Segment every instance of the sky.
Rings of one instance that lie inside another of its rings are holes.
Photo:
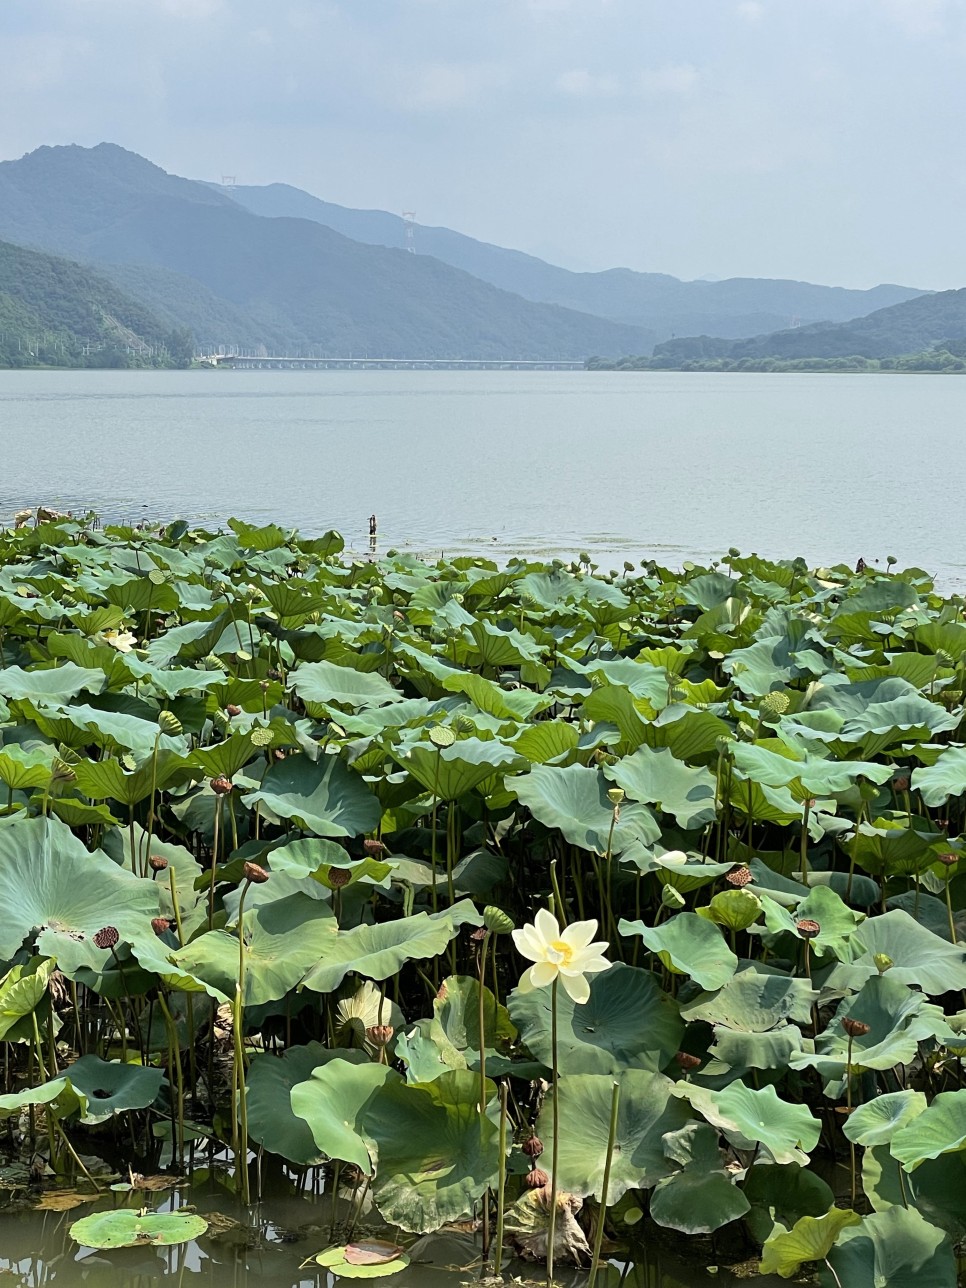
[[[619,266],[685,277],[786,277],[860,288],[887,280],[930,290],[966,286],[966,0],[271,0],[0,0],[0,158],[12,159],[43,144],[116,142],[181,175],[250,184],[288,182],[341,205],[416,212],[417,223],[443,225],[583,271]]]

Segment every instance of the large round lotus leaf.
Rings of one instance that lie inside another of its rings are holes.
[[[32,1023],[28,1031],[20,1032],[18,1028],[26,1018],[46,1001],[41,1016],[42,1020],[49,1012],[48,983],[56,964],[52,959],[32,958],[29,963],[12,967],[0,980],[0,1040],[14,1041],[20,1038],[33,1038]]]
[[[777,1273],[784,1278],[789,1278],[796,1274],[804,1264],[816,1261],[824,1261],[843,1229],[859,1224],[861,1217],[854,1210],[831,1207],[826,1213],[818,1217],[806,1215],[798,1219],[791,1229],[777,1228],[764,1243],[760,1270],[761,1274]]]
[[[0,822],[0,961],[11,961],[29,934],[39,926],[38,949],[46,956],[59,957],[69,949],[72,936],[90,937],[108,923],[117,928],[121,939],[154,938],[149,920],[159,913],[159,896],[154,884],[122,870],[101,851],[89,852],[66,825],[56,819],[12,817]]]
[[[577,1005],[564,990],[558,990],[558,1070],[563,1073],[617,1073],[630,1068],[660,1071],[679,1048],[684,1028],[675,1002],[662,991],[652,972],[615,962],[608,970],[592,976],[589,1001]],[[510,1016],[520,1031],[521,1041],[548,1067],[552,1066],[551,1019],[551,990],[517,988],[509,997]]]
[[[896,908],[884,914],[869,918],[851,935],[851,958],[836,966],[826,982],[830,987],[856,989],[879,972],[874,958],[881,953],[893,962],[888,973],[891,980],[917,986],[930,995],[940,996],[949,991],[966,989],[966,948],[962,945],[954,945],[922,927],[906,912]]]
[[[790,1062],[793,1068],[814,1067],[824,1079],[840,1079],[844,1077],[848,1060],[849,1039],[842,1025],[843,1019],[852,1018],[867,1024],[870,1031],[852,1039],[851,1064],[859,1068],[885,1070],[912,1061],[917,1055],[919,1043],[947,1030],[940,1008],[927,1003],[924,995],[894,979],[891,971],[884,975],[875,975],[862,986],[861,992],[841,1003],[830,1023],[816,1040],[816,1052],[796,1055]]]
[[[919,1091],[905,1090],[897,1092],[878,1095],[872,1100],[854,1109],[843,1123],[843,1131],[848,1139],[865,1147],[872,1147],[890,1142],[895,1133],[921,1115],[927,1106],[926,1095]]]
[[[337,1277],[370,1279],[395,1274],[409,1265],[410,1257],[397,1245],[380,1240],[371,1239],[358,1241],[352,1244],[328,1248],[316,1255],[315,1261]]]
[[[84,740],[110,750],[121,748],[132,753],[136,760],[141,761],[152,756],[156,746],[161,750],[184,755],[188,749],[188,739],[184,736],[175,737],[161,733],[155,720],[146,719],[120,711],[108,711],[80,704],[48,708],[51,715],[68,722],[76,729],[84,732]]]
[[[951,797],[957,797],[966,792],[966,747],[948,747],[943,750],[934,764],[919,766],[913,772],[911,778],[912,789],[919,792],[925,805],[932,809],[941,806]]]
[[[616,1138],[608,1189],[608,1204],[616,1203],[630,1188],[649,1188],[675,1168],[664,1153],[663,1136],[683,1126],[690,1116],[685,1106],[671,1095],[674,1084],[663,1075],[630,1068],[620,1075],[620,1099]],[[560,1188],[580,1196],[592,1194],[600,1200],[607,1151],[614,1079],[607,1074],[566,1074],[559,1081],[560,1125],[558,1180]],[[545,1144],[544,1167],[550,1165],[549,1143],[553,1135],[553,1109],[551,1095],[546,1096],[536,1129]]]
[[[769,1085],[759,1090],[751,1088],[741,1082],[734,1082],[718,1092],[695,1084],[681,1083],[675,1088],[674,1095],[686,1100],[729,1140],[738,1149],[754,1151],[759,1144],[765,1152],[764,1157],[776,1163],[807,1162],[805,1156],[818,1144],[822,1126],[805,1104],[794,1104],[780,1099],[774,1087]]]
[[[832,1207],[834,1200],[833,1192],[823,1179],[813,1172],[795,1163],[781,1165],[756,1162],[745,1174],[743,1190],[752,1208],[745,1218],[751,1235],[762,1244],[771,1233],[776,1221],[790,1228],[803,1216],[820,1217]]]
[[[506,690],[499,685],[473,672],[456,671],[442,679],[442,687],[449,692],[462,693],[481,711],[502,720],[513,720],[521,723],[530,720],[535,712],[542,711],[554,703],[554,695],[536,693],[526,689]]]
[[[393,752],[395,760],[432,795],[443,800],[457,800],[476,789],[486,795],[502,782],[503,776],[523,764],[522,756],[496,739],[488,741],[468,736],[441,750],[430,743],[419,743],[404,750],[398,749]]]
[[[345,765],[337,756],[325,755],[314,761],[301,754],[290,756],[272,766],[265,775],[259,789],[243,798],[250,808],[261,802],[279,818],[290,819],[300,828],[320,836],[354,836],[371,831],[378,825],[381,814],[380,804],[359,775]]]
[[[66,703],[83,692],[101,693],[108,680],[102,671],[78,666],[69,661],[60,666],[50,669],[25,670],[18,666],[7,666],[0,671],[0,695],[11,700],[26,700],[43,704]]]
[[[318,705],[335,704],[353,711],[373,706],[381,706],[401,700],[404,696],[379,674],[359,671],[352,667],[336,665],[327,661],[300,664],[291,677],[291,686],[304,701]]]
[[[764,1033],[741,1033],[723,1026],[715,1026],[713,1044],[710,1049],[710,1054],[724,1065],[737,1069],[786,1070],[792,1056],[802,1048],[802,1033],[796,1025],[782,1025]]]
[[[896,677],[844,685],[827,685],[820,687],[808,704],[811,711],[832,710],[845,718],[837,736],[841,741],[861,743],[867,755],[877,754],[884,747],[898,740],[929,741],[932,734],[955,728],[960,718],[928,699],[906,680]]]
[[[864,778],[876,783],[882,783],[893,777],[894,767],[886,764],[828,758],[796,751],[777,738],[751,743],[736,742],[732,749],[733,762],[738,776],[768,787],[790,787],[795,798],[802,799],[818,796],[828,796],[847,791],[857,779]]]
[[[912,1206],[933,1224],[947,1231],[958,1242],[966,1236],[966,1151],[941,1155],[937,1158],[924,1160],[912,1173],[907,1173],[885,1145],[866,1147],[862,1157],[862,1180],[863,1190],[875,1210],[881,1211],[893,1206]]]
[[[4,748],[0,755],[0,780],[14,791],[46,787],[51,777],[51,765],[56,749],[53,745],[45,744],[29,749],[14,745]]]
[[[461,1052],[472,1051],[475,1059],[479,1051],[480,985],[478,980],[470,976],[448,976],[442,983],[433,1004],[434,1018],[430,1034],[441,1033],[444,1045],[448,1044]],[[483,1036],[485,1049],[510,1042],[517,1036],[507,1009],[497,1001],[492,991],[483,986]]]
[[[765,927],[751,932],[762,935],[768,944],[780,933],[789,933],[801,938],[796,924],[802,920],[813,920],[819,923],[820,933],[809,943],[812,956],[822,957],[830,954],[841,960],[849,960],[850,945],[856,930],[863,919],[862,915],[855,913],[830,887],[816,886],[792,913],[772,897],[764,896]]]
[[[365,1063],[367,1058],[362,1051],[330,1050],[317,1043],[291,1047],[280,1057],[259,1052],[252,1057],[247,1076],[247,1108],[249,1135],[251,1139],[271,1152],[299,1165],[312,1166],[324,1161],[325,1155],[318,1147],[306,1121],[293,1112],[290,1099],[293,1088],[309,1079],[315,1069],[335,1059],[341,1059],[355,1065]]]
[[[609,847],[613,854],[620,853],[635,840],[651,845],[660,838],[660,830],[652,813],[646,806],[633,803],[622,807],[612,837],[610,831],[614,817],[614,807],[607,797],[608,782],[600,771],[577,764],[566,767],[535,764],[528,774],[508,781],[508,785],[536,819],[547,827],[559,829],[570,844],[605,855]]]
[[[940,1093],[925,1110],[895,1132],[890,1145],[892,1155],[902,1163],[906,1171],[912,1171],[924,1161],[966,1148],[966,1090]]]
[[[395,974],[407,961],[429,959],[441,953],[463,924],[481,924],[481,917],[469,901],[462,901],[439,915],[422,913],[388,922],[359,925],[332,937],[316,957],[321,959],[304,975],[303,985],[317,992],[328,993],[336,989],[350,971],[379,982]]]
[[[828,1259],[835,1276],[826,1268],[819,1273],[823,1288],[831,1288],[835,1284],[852,1288],[933,1288],[956,1288],[957,1273],[952,1244],[947,1234],[928,1222],[915,1210],[897,1206],[861,1219],[861,1223],[844,1231],[837,1245],[829,1252]]]
[[[297,893],[245,912],[245,983],[243,999],[245,1006],[256,1006],[282,998],[337,939],[337,923],[329,904]],[[234,998],[239,972],[239,946],[237,937],[221,929],[204,933],[170,956],[174,966],[214,987],[230,999]]]
[[[42,1105],[46,1107],[46,1112],[53,1117],[64,1118],[78,1112],[85,1113],[87,1108],[86,1098],[75,1089],[67,1077],[60,1077],[34,1087],[28,1088],[18,1093],[10,1093],[0,1096],[0,1122],[19,1114],[29,1106]]]
[[[291,1087],[290,1096],[292,1113],[307,1123],[318,1151],[328,1157],[358,1166],[366,1174],[371,1174],[373,1161],[365,1132],[367,1109],[387,1081],[401,1081],[400,1076],[387,1065],[336,1059],[314,1069],[308,1079]]]
[[[638,934],[649,949],[660,957],[669,968],[678,973],[690,976],[701,988],[710,991],[719,988],[734,976],[739,960],[728,946],[719,928],[697,914],[687,912],[678,914],[655,926],[647,926],[644,922],[621,919],[618,928],[623,936]]]
[[[70,1228],[71,1237],[85,1248],[104,1249],[151,1245],[175,1245],[189,1242],[204,1234],[208,1228],[207,1220],[196,1214],[183,1211],[143,1214],[131,1209],[119,1209],[92,1214],[74,1223]]]
[[[811,1021],[811,1008],[819,998],[806,979],[776,974],[769,974],[752,967],[743,967],[714,994],[704,993],[682,1006],[681,1014],[687,1022],[700,1020],[748,1033],[762,1033],[789,1021],[805,1024]]]
[[[407,1230],[422,1233],[469,1214],[486,1189],[497,1183],[499,1167],[498,1128],[489,1116],[479,1113],[480,1082],[476,1072],[451,1071],[428,1084],[409,1085],[401,1079],[387,1081],[365,1110],[364,1129],[377,1146],[378,1164],[373,1190],[376,1205],[383,1218]],[[487,1100],[495,1094],[495,1086],[486,1082]]]
[[[669,749],[642,746],[635,753],[604,769],[605,776],[624,790],[630,799],[657,806],[660,811],[674,816],[681,827],[689,830],[703,827],[715,819],[715,776],[705,768],[691,768],[675,757]]]
[[[86,1124],[99,1123],[119,1112],[145,1108],[153,1104],[159,1094],[164,1078],[162,1070],[145,1066],[106,1061],[95,1055],[85,1055],[70,1065],[66,1072],[74,1088],[85,1096],[88,1102],[87,1110],[82,1119]]]
[[[659,1225],[689,1234],[707,1234],[745,1215],[750,1205],[743,1192],[735,1186],[723,1167],[723,1159],[716,1132],[706,1124],[693,1122],[674,1132],[667,1133],[664,1138],[665,1154],[682,1168],[658,1182],[652,1195],[649,1211],[651,1218]]]
[[[849,848],[858,866],[873,874],[889,876],[919,874],[936,861],[939,853],[948,848],[944,843],[942,834],[936,830],[927,830],[928,824],[922,819],[918,828],[904,826],[905,821],[876,819],[874,824],[861,824]]]
[[[345,849],[333,841],[313,837],[298,840],[272,850],[268,858],[272,873],[285,872],[297,878],[311,877],[327,889],[342,888],[364,878],[373,883],[382,883],[392,871],[393,864],[368,856],[353,860]],[[337,880],[332,879],[333,869],[337,870]]]

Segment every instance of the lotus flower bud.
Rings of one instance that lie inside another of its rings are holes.
[[[260,865],[250,861],[246,861],[243,866],[243,873],[246,880],[253,884],[260,884],[268,881],[270,875],[268,871]]]
[[[514,923],[511,917],[503,910],[493,905],[489,905],[484,908],[483,919],[485,929],[494,934],[509,934],[514,928]]]
[[[535,1134],[530,1136],[523,1142],[521,1147],[523,1152],[532,1159],[539,1157],[544,1151],[543,1141]]]
[[[738,866],[726,875],[725,880],[731,885],[739,889],[753,882],[753,875],[747,866]]]
[[[807,940],[815,939],[821,932],[821,926],[817,921],[810,919],[801,919],[796,924],[796,928],[801,937]]]
[[[99,930],[93,935],[92,940],[96,947],[103,950],[112,949],[119,943],[120,937],[117,928],[113,926],[105,926]]]
[[[892,785],[895,792],[899,793],[906,792],[909,788],[910,780],[907,775],[902,774],[894,777],[892,781]]]
[[[775,691],[764,695],[759,702],[759,713],[763,720],[776,720],[788,711],[789,705],[789,696],[783,692]]]
[[[156,917],[151,920],[151,927],[156,936],[161,936],[167,932],[170,928],[170,921],[164,917]]]
[[[233,718],[241,714],[242,708],[236,704],[228,704],[226,707],[226,712],[229,718]]]
[[[887,565],[894,566],[898,562],[897,558],[893,555],[888,555],[886,558]]]
[[[366,1036],[369,1042],[375,1047],[382,1048],[386,1046],[391,1040],[394,1034],[394,1028],[392,1025],[384,1024],[367,1027],[366,1032]]]
[[[163,734],[174,737],[180,736],[183,732],[183,727],[182,723],[172,711],[164,710],[159,713],[157,720],[159,728]]]
[[[682,1070],[689,1071],[699,1067],[701,1063],[701,1058],[685,1051],[678,1051],[675,1055],[675,1061]]]
[[[550,1182],[550,1177],[546,1171],[538,1167],[534,1167],[525,1175],[525,1185],[531,1189],[541,1189],[546,1187]]]
[[[330,867],[327,876],[328,883],[335,889],[341,889],[348,885],[351,881],[352,877],[350,871],[344,868],[334,867]]]
[[[873,961],[879,973],[883,974],[894,966],[893,958],[884,953],[876,953],[873,957]]]
[[[153,872],[160,872],[168,869],[169,863],[167,859],[158,855],[152,855],[149,859],[149,865]]]
[[[386,846],[382,841],[374,838],[370,838],[363,841],[363,849],[367,856],[377,858],[386,853]]]
[[[854,1038],[864,1036],[870,1032],[870,1024],[851,1017],[847,1017],[842,1020],[842,1027],[850,1038]]]
[[[455,742],[455,735],[452,729],[442,726],[434,726],[429,731],[429,736],[430,740],[437,748],[442,749],[452,746]]]
[[[233,789],[233,785],[230,779],[223,775],[220,775],[210,780],[210,785],[213,792],[217,795],[222,796],[230,793]]]
[[[685,901],[684,897],[677,889],[670,885],[666,885],[662,887],[661,898],[661,902],[664,907],[677,911],[685,906]]]

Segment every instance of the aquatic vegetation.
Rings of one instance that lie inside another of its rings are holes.
[[[923,571],[822,569],[731,553],[720,565],[674,572],[652,564],[603,575],[586,561],[495,564],[479,557],[428,564],[407,555],[349,562],[337,533],[315,538],[233,521],[228,532],[99,530],[59,517],[0,535],[0,1024],[4,1165],[39,1159],[60,1185],[83,1184],[96,1209],[72,1228],[88,1248],[196,1237],[179,1213],[144,1212],[108,1189],[94,1158],[119,1172],[188,1174],[201,1156],[249,1203],[273,1168],[319,1196],[313,1262],[345,1277],[383,1277],[418,1261],[412,1237],[471,1222],[481,1254],[502,1274],[508,1253],[596,1268],[603,1246],[741,1228],[783,1277],[815,1264],[828,1284],[916,1275],[955,1283],[954,1244],[965,1237],[966,899],[966,624],[962,599],[940,597]]]

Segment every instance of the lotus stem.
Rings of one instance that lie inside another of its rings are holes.
[[[804,801],[801,837],[801,846],[800,850],[802,883],[808,886],[808,841],[809,837],[808,828],[809,815],[812,802],[810,798]]]
[[[508,1088],[505,1081],[500,1084],[499,1172],[497,1202],[497,1219],[494,1262],[494,1272],[497,1277],[502,1275],[505,1209],[505,1193],[507,1170],[507,1110]]]
[[[236,987],[233,1023],[234,1049],[234,1061],[237,1081],[239,1121],[239,1145],[236,1157],[236,1169],[239,1175],[242,1200],[247,1206],[250,1202],[248,1166],[248,1132],[247,1091],[243,1032],[244,1016],[245,954],[244,923],[244,903],[252,880],[247,878],[241,890],[238,911],[239,968]]]
[[[486,929],[480,946],[479,965],[478,1009],[479,1057],[479,1076],[480,1096],[479,1105],[481,1137],[486,1126],[486,1060],[485,1041],[486,1041],[484,1000],[485,996],[485,975],[486,961],[491,932]],[[482,1220],[483,1256],[485,1263],[489,1252],[489,1203],[490,1193],[488,1187],[483,1194]]]
[[[554,1271],[559,1151],[559,1093],[557,997],[559,980],[558,976],[553,979],[551,990],[551,1034],[552,1056],[552,1108],[553,1112],[551,1186],[546,1271],[546,1288],[552,1288]]]
[[[159,1004],[164,1017],[168,1036],[170,1059],[174,1066],[176,1091],[177,1117],[177,1144],[179,1161],[183,1160],[184,1154],[184,1084],[179,1041],[176,1024],[164,996],[163,988],[158,988]]]
[[[590,1275],[587,1288],[594,1288],[597,1278],[607,1207],[607,1200],[612,1159],[616,1143],[620,1094],[620,1084],[615,1080],[612,1089],[612,1099],[607,1150],[602,1185],[601,1196],[594,1242]]]
[[[215,807],[214,820],[208,907],[208,930],[213,928],[215,894],[221,819],[224,796],[218,793],[215,799]]]
[[[176,871],[174,865],[169,863],[168,869],[169,879],[169,887],[172,901],[173,913],[179,942],[182,947],[185,942],[178,896]]]

